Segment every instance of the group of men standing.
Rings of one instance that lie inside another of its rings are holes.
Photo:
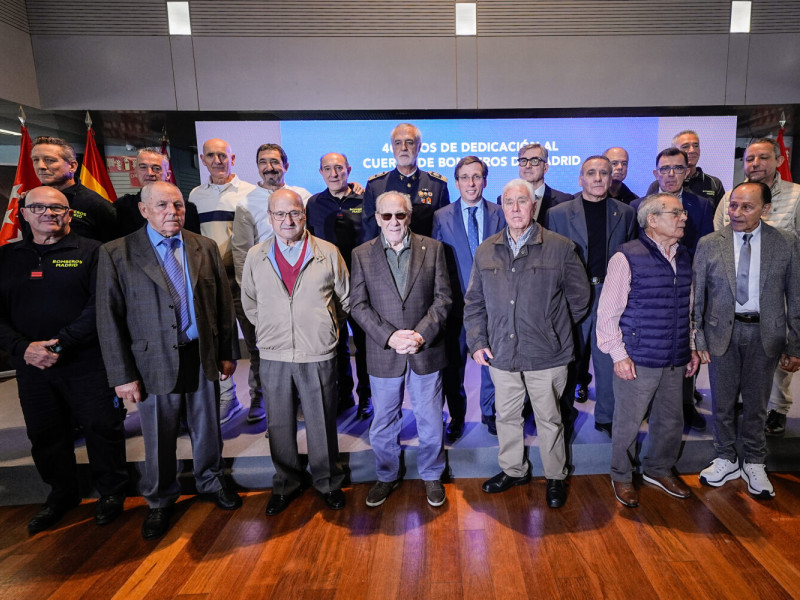
[[[714,487],[741,476],[757,498],[775,495],[764,470],[765,434],[785,426],[789,375],[800,367],[800,315],[797,213],[800,186],[784,183],[775,171],[782,159],[773,140],[759,139],[745,150],[746,181],[724,196],[720,181],[700,171],[697,133],[682,131],[656,158],[654,193],[640,200],[624,185],[629,155],[620,147],[584,159],[574,197],[552,189],[544,182],[549,152],[539,144],[524,145],[518,152],[519,176],[505,185],[498,204],[484,199],[489,168],[478,156],[461,158],[454,171],[460,198],[451,205],[444,176],[417,168],[422,133],[407,122],[394,128],[390,137],[397,168],[370,178],[365,189],[349,180],[347,156],[333,152],[321,157],[319,171],[327,188],[315,195],[283,181],[290,162],[279,144],[262,144],[255,156],[262,181],[253,186],[231,172],[237,158],[225,140],[207,139],[200,155],[210,177],[184,200],[178,188],[166,182],[168,163],[148,148],[137,155],[142,192],[119,199],[115,210],[73,180],[77,165],[72,147],[57,138],[37,139],[31,156],[43,186],[28,193],[22,212],[29,233],[22,242],[0,248],[0,343],[16,362],[22,406],[37,468],[53,491],[28,528],[32,534],[54,525],[78,501],[70,419],[83,426],[98,492],[96,523],[107,524],[122,512],[127,483],[121,401],[138,403],[146,454],[141,490],[150,507],[141,532],[147,540],[166,534],[178,494],[175,449],[181,426],[189,428],[198,493],[225,510],[238,509],[242,499],[224,484],[220,425],[242,410],[232,378],[239,352],[237,320],[250,357],[248,423],[266,420],[275,476],[266,515],[278,515],[310,485],[332,511],[345,507],[344,474],[338,463],[336,416],[356,405],[356,418],[373,418],[369,433],[378,479],[367,495],[367,506],[379,507],[400,484],[404,473],[400,436],[403,400],[408,390],[419,436],[418,469],[430,506],[444,504],[445,438],[453,443],[463,435],[466,415],[465,370],[468,355],[481,367],[480,420],[499,440],[499,473],[482,484],[489,494],[527,483],[532,475],[525,448],[523,406],[529,401],[536,423],[549,507],[565,504],[567,469],[564,409],[588,399],[590,358],[595,378],[595,428],[612,437],[611,478],[615,495],[626,507],[639,504],[633,474],[638,429],[649,412],[650,447],[643,461],[644,480],[677,497],[689,497],[688,487],[673,473],[684,425],[705,427],[693,404],[693,377],[702,361],[710,366],[717,457],[699,477]],[[740,392],[744,406],[742,464],[736,457],[735,403]],[[307,430],[308,458],[297,450],[298,408]],[[784,400],[766,415],[773,371]],[[349,328],[356,348],[357,387],[350,372]],[[451,420],[442,425],[445,400]],[[52,311],[56,298],[67,308]],[[746,366],[757,372],[741,378]]]

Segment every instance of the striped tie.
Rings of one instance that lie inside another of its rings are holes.
[[[178,261],[175,256],[175,249],[180,247],[180,239],[176,237],[171,238],[166,238],[160,242],[166,247],[166,251],[164,259],[164,269],[170,294],[172,297],[178,324],[178,330],[181,334],[189,327],[190,321],[185,279],[184,274],[184,270]]]

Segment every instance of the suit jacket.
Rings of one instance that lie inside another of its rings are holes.
[[[452,301],[443,243],[412,233],[408,275],[405,293],[401,295],[396,286],[386,258],[381,236],[357,247],[352,253],[351,297],[351,315],[366,333],[367,369],[370,375],[386,378],[402,376],[408,366],[420,376],[442,370],[446,364],[446,357],[443,331]],[[388,346],[388,340],[394,332],[403,329],[416,330],[426,341],[416,354],[400,355]]]
[[[694,256],[699,239],[713,232],[714,207],[710,200],[696,195],[684,190],[681,197],[682,204],[688,213],[683,237],[680,241],[689,251]],[[639,198],[630,204],[637,212],[644,198]]]
[[[546,215],[551,208],[559,204],[572,200],[573,196],[569,194],[556,190],[545,184],[545,188],[541,200],[541,205],[539,206],[536,218],[536,222],[545,227]],[[498,204],[502,205],[502,194],[497,199]]]
[[[586,217],[582,202],[582,196],[578,194],[576,198],[553,207],[547,214],[545,227],[570,239],[577,245],[579,255],[586,267],[588,256],[588,230],[586,224]],[[618,246],[636,237],[637,228],[635,209],[609,197],[607,203],[606,236],[606,265]]]
[[[467,232],[462,215],[464,203],[460,200],[436,211],[433,223],[433,238],[445,244],[446,257],[451,275],[451,289],[454,299],[459,296],[462,301],[468,285],[473,262],[473,257],[470,249]],[[485,240],[502,230],[506,225],[504,214],[501,207],[483,200],[483,239]]]
[[[112,387],[138,380],[142,381],[148,394],[168,394],[176,387],[179,366],[178,335],[173,301],[167,287],[166,279],[147,234],[145,227],[127,236],[108,243],[100,248],[97,290],[97,322],[103,356],[108,371],[109,383]],[[239,358],[238,337],[232,298],[219,250],[214,240],[186,231],[182,231],[193,293],[202,367],[207,380],[218,380],[219,361]]]
[[[763,349],[768,356],[777,356],[782,353],[800,358],[800,242],[794,234],[775,228],[761,221],[761,257],[759,282],[760,326]],[[734,233],[730,225],[701,239],[693,262],[694,286],[693,326],[696,330],[695,341],[696,349],[709,351],[713,355],[719,356],[727,352],[732,335],[735,309],[736,277],[734,253]]]

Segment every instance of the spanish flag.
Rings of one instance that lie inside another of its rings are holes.
[[[783,181],[792,182],[792,177],[790,167],[790,159],[789,154],[784,142],[784,133],[785,129],[782,125],[776,140],[779,146],[781,154],[784,158],[783,162],[777,169]]]
[[[110,202],[114,202],[117,198],[106,168],[100,155],[96,145],[94,131],[90,125],[87,129],[86,149],[81,170],[80,180],[83,185],[99,194]]]
[[[36,175],[31,158],[32,142],[26,127],[22,124],[21,131],[20,153],[15,178],[10,199],[0,230],[0,245],[18,241],[22,239],[22,233],[20,225],[19,206],[20,195],[40,185],[39,179]]]

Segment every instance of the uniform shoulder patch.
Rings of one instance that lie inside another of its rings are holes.
[[[444,176],[438,173],[432,171],[428,171],[428,174],[432,177],[440,180],[446,183],[448,179]]]
[[[382,177],[389,174],[390,172],[391,171],[387,171],[373,175],[368,178],[369,181]]]

